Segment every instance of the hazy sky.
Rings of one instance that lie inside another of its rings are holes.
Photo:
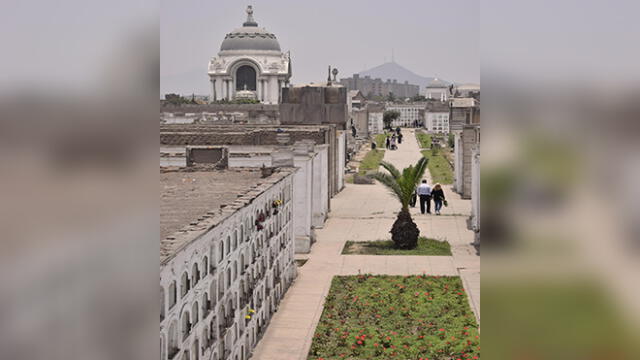
[[[306,1],[294,0],[257,0],[242,2],[235,0],[163,0],[161,4],[160,30],[161,52],[161,95],[168,92],[209,94],[207,64],[211,57],[216,55],[226,34],[241,26],[246,17],[245,9],[250,3],[254,8],[254,16],[259,25],[276,35],[283,51],[291,51],[293,75],[292,82],[298,84],[326,80],[327,65],[336,66],[340,72],[339,77],[346,77],[389,61],[393,48],[396,62],[422,76],[436,76],[455,82],[480,82],[479,32],[480,17],[478,1],[406,0],[387,1],[345,0]]]

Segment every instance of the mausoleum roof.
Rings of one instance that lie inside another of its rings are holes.
[[[257,23],[253,18],[253,10],[251,6],[248,6],[247,10],[247,21],[244,22],[242,27],[234,30],[226,35],[220,47],[220,51],[248,50],[273,51],[281,52],[280,46],[274,34],[269,32],[264,28],[260,28]]]
[[[435,78],[430,82],[428,83],[427,88],[443,88],[448,87],[448,84],[441,80],[437,78]]]

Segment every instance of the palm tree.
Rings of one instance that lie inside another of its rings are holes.
[[[406,168],[401,173],[394,165],[383,161],[380,165],[389,172],[376,172],[372,177],[388,188],[392,195],[400,201],[401,205],[401,209],[391,229],[392,239],[397,249],[412,249],[416,247],[419,234],[419,229],[412,219],[409,210],[409,204],[417,186],[420,182],[427,168],[428,159],[423,157],[417,163]]]

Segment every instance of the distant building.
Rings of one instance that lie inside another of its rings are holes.
[[[450,131],[449,122],[450,110],[448,102],[434,101],[428,101],[426,104],[425,113],[424,118],[425,116],[424,126],[427,131],[433,133],[441,133],[448,134]]]
[[[472,97],[478,99],[479,99],[480,89],[480,85],[476,84],[463,84],[456,87],[457,96],[460,97]]]
[[[461,131],[466,124],[480,124],[480,108],[479,101],[474,98],[452,98],[450,101],[450,132]]]
[[[442,101],[448,100],[449,96],[449,85],[443,81],[437,78],[433,79],[426,87],[424,92],[427,99],[432,99]]]
[[[394,110],[400,112],[400,117],[393,121],[391,125],[393,127],[414,127],[417,123],[420,127],[424,122],[424,116],[426,104],[424,103],[409,103],[407,104],[387,104],[386,109],[388,111]]]
[[[287,86],[291,75],[291,61],[289,53],[283,53],[275,35],[260,27],[254,19],[252,6],[247,6],[247,19],[241,27],[226,35],[221,45],[219,55],[212,58],[208,67],[208,73],[211,83],[212,101],[226,100],[231,101],[236,99],[240,94],[243,99],[253,99],[265,104],[278,104],[281,99],[281,89]]]
[[[386,82],[379,78],[372,79],[370,76],[366,76],[362,77],[358,74],[354,74],[352,78],[343,78],[339,82],[349,90],[358,90],[365,96],[369,98],[373,96],[381,96],[385,97],[392,93],[396,97],[401,99],[414,97],[419,94],[419,86],[417,85],[409,84],[407,81],[400,83],[396,80],[387,79]]]
[[[348,93],[347,97],[348,107],[349,113],[353,109],[360,109],[364,107],[366,103],[366,98],[362,93],[361,91],[357,90],[349,90]]]

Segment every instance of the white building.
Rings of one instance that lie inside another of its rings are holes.
[[[227,100],[231,101],[237,98],[254,98],[265,104],[276,104],[280,102],[281,89],[287,86],[291,75],[291,62],[289,53],[283,53],[275,35],[269,32],[264,28],[259,28],[257,23],[254,19],[252,6],[247,6],[247,19],[243,26],[226,35],[221,45],[219,54],[209,62],[208,71],[211,83],[212,101]]]
[[[480,85],[478,84],[474,84],[470,83],[468,84],[463,84],[456,87],[456,91],[459,92],[457,96],[462,97],[470,97],[474,93],[480,93]]]
[[[200,359],[248,359],[284,293],[288,288],[296,274],[292,220],[293,216],[293,178],[296,170],[292,168],[281,168],[264,179],[259,171],[239,170],[179,172],[161,173],[161,207],[160,228],[161,236],[160,299],[161,303],[160,322],[160,354],[162,360],[171,359],[189,360]]]
[[[369,134],[371,135],[383,133],[384,129],[383,116],[383,111],[376,111],[370,110],[368,114],[368,124]]]
[[[398,127],[413,127],[416,123],[422,124],[424,120],[423,117],[424,117],[425,103],[414,103],[412,104],[389,104],[386,106],[386,110],[394,110],[399,112],[401,116],[394,120],[391,124],[393,128]]]
[[[309,253],[312,244],[315,240],[315,229],[322,228],[329,212],[329,190],[328,153],[329,145],[325,144],[317,145],[306,139],[295,143],[293,147],[285,146],[228,146],[229,152],[228,168],[254,168],[278,166],[295,166],[298,170],[295,175],[293,183],[294,189],[293,217],[295,245],[295,253]]]
[[[444,101],[448,100],[449,96],[449,91],[448,89],[449,85],[443,81],[437,78],[435,78],[426,86],[425,91],[425,97],[428,99],[432,99],[437,100]]]
[[[449,134],[449,112],[425,112],[425,129],[429,132],[436,133],[440,133]]]

